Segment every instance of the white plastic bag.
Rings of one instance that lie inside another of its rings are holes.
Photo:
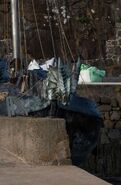
[[[78,84],[81,84],[87,82],[85,83],[90,83],[91,81],[90,75],[90,71],[88,70],[82,70],[81,72],[80,70],[79,81],[78,79]]]
[[[49,71],[48,70],[51,65],[52,67],[54,63],[54,59],[56,58],[52,58],[52,59],[46,61],[45,64],[44,64],[40,66],[43,70]]]
[[[39,65],[36,61],[34,58],[33,62],[32,60],[28,66],[28,70],[32,71],[32,70],[36,69],[40,69]]]

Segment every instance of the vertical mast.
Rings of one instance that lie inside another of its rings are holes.
[[[20,64],[18,64],[20,57],[20,41],[19,26],[19,0],[11,0],[11,4],[12,20],[12,31],[13,47],[13,58],[14,58],[16,62],[15,66],[17,72],[18,69],[18,66],[20,66]]]

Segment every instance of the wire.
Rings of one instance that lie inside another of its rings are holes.
[[[68,48],[71,56],[73,60],[74,61],[75,61],[72,51],[69,45],[68,40],[65,33],[61,20],[60,14],[59,13],[57,14],[58,16],[57,15],[60,26],[62,34],[64,37]],[[58,1],[54,0],[55,6],[56,7],[58,8],[59,7],[57,2]]]
[[[7,18],[7,24],[6,22],[7,27],[7,31],[6,35],[7,41],[7,54],[9,51],[9,39],[8,41],[9,37],[9,11],[7,11],[7,16],[6,14]],[[8,6],[6,2],[6,9],[8,9]]]
[[[4,22],[3,20],[4,24],[3,29],[4,29],[3,34],[4,41],[6,38],[5,34],[6,35],[5,31],[6,25],[5,14],[3,14],[4,16],[4,20],[3,18]],[[4,13],[6,9],[6,0],[4,0]]]
[[[63,36],[64,36],[66,43],[70,53],[73,60],[74,62],[75,60],[73,54],[69,45],[69,43],[64,30],[61,20],[60,14],[58,12],[58,19],[62,32]],[[87,91],[92,97],[93,99],[94,95],[89,91],[89,89],[84,80],[80,72],[80,75],[82,79],[83,83],[85,86]],[[55,8],[56,6],[59,10],[59,7],[57,1],[58,0],[54,0]],[[75,64],[72,70],[72,75],[75,74]]]
[[[56,54],[55,47],[54,39],[52,27],[50,16],[50,11],[49,4],[48,0],[46,0],[47,12],[48,14],[49,24],[51,35],[52,44],[53,48],[54,57],[56,58]]]
[[[22,14],[23,28],[24,40],[24,44],[25,48],[24,46],[25,53],[26,67],[28,66],[27,55],[27,41],[26,37],[25,24],[25,20],[24,7],[24,1],[22,0]]]
[[[35,23],[37,28],[37,32],[39,40],[41,51],[42,51],[43,59],[45,59],[45,55],[42,43],[41,36],[40,38],[40,33],[38,23],[36,14],[34,1],[32,0],[32,6],[34,15]]]
[[[64,59],[67,57],[64,49],[65,49],[63,45],[63,38],[61,37],[63,37],[61,33],[61,29],[59,25],[58,27],[59,31],[60,43],[62,50],[62,52]]]

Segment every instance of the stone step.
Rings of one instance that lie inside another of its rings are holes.
[[[90,174],[83,170],[73,166],[58,166],[60,167],[55,166],[51,166],[35,167],[28,167],[25,166],[21,167],[6,168],[5,167],[0,169],[0,185],[108,185],[110,184]]]
[[[22,159],[17,157],[19,156],[14,155],[5,149],[4,148],[0,148],[0,185],[108,185],[110,184],[96,177],[81,169],[74,166],[38,166],[26,164],[26,162],[21,160]]]

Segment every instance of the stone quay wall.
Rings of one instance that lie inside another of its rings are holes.
[[[102,115],[104,122],[104,127],[107,128],[113,128],[111,129],[116,128],[121,129],[121,97],[117,96],[119,97],[110,98],[110,97],[103,96],[99,97],[99,96],[95,98],[96,102],[97,102],[98,108],[102,114]]]
[[[108,65],[121,64],[121,23],[117,23],[116,25],[115,32],[116,35],[114,40],[108,40],[106,43],[106,64]]]
[[[92,173],[104,178],[109,177],[121,177],[121,86],[92,86],[84,87],[86,86],[82,86],[78,89],[78,93],[82,96],[86,96],[94,100],[97,104],[98,109],[99,109],[102,114],[102,117],[104,121],[104,123],[101,129],[99,138],[97,146],[92,153],[89,158],[87,162],[82,167]]]

